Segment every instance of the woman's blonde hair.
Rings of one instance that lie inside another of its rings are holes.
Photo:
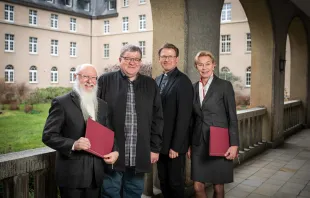
[[[200,57],[207,56],[211,58],[213,64],[214,62],[215,64],[215,59],[213,54],[209,51],[199,51],[196,55],[194,59],[195,63],[194,61],[195,68],[196,67],[198,60]]]

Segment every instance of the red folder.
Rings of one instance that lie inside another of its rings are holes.
[[[212,126],[210,126],[210,130],[209,155],[212,156],[224,156],[228,149],[230,144],[229,143],[229,137],[228,128],[224,128]]]
[[[95,121],[90,118],[88,118],[86,126],[86,132],[85,137],[89,139],[91,146],[91,148],[87,150],[86,151],[91,153],[99,157],[103,158],[103,156],[111,152],[114,142],[114,132],[108,128]]]

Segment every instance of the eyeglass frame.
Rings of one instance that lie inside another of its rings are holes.
[[[75,75],[80,75],[84,80],[88,79],[86,80],[96,81],[98,78],[98,76],[90,76],[82,74],[77,74]]]
[[[131,62],[131,61],[135,63],[140,63],[142,59],[140,58],[133,58],[121,56],[120,58],[124,58],[122,59],[126,62]]]
[[[162,60],[173,60],[171,59],[178,57],[176,56],[159,56],[159,59]]]

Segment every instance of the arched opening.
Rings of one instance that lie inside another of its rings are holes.
[[[29,83],[38,83],[38,80],[37,77],[38,79],[37,74],[37,67],[35,66],[31,66],[29,70]]]
[[[52,67],[51,72],[51,83],[58,83],[58,71],[57,67]]]
[[[14,67],[11,65],[7,65],[5,68],[5,83],[14,83]]]
[[[72,67],[70,70],[70,83],[74,83],[74,75],[76,72],[76,68]]]

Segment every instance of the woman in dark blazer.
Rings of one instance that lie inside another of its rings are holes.
[[[213,73],[215,66],[214,56],[209,52],[205,51],[200,51],[195,58],[195,66],[200,75],[200,80],[194,84],[194,91],[193,112],[191,128],[191,146],[188,152],[188,155],[191,159],[191,176],[194,183],[194,187],[196,194],[196,198],[206,198],[205,183],[212,183],[214,188],[214,197],[219,198],[224,197],[224,184],[227,183],[233,182],[233,160],[238,154],[238,146],[239,142],[238,135],[238,122],[236,112],[236,108],[234,96],[234,91],[232,85],[229,81],[223,80],[219,78]],[[228,128],[230,142],[230,146],[225,155],[225,157],[215,157],[209,155],[209,146],[210,126],[215,126],[224,128]]]

